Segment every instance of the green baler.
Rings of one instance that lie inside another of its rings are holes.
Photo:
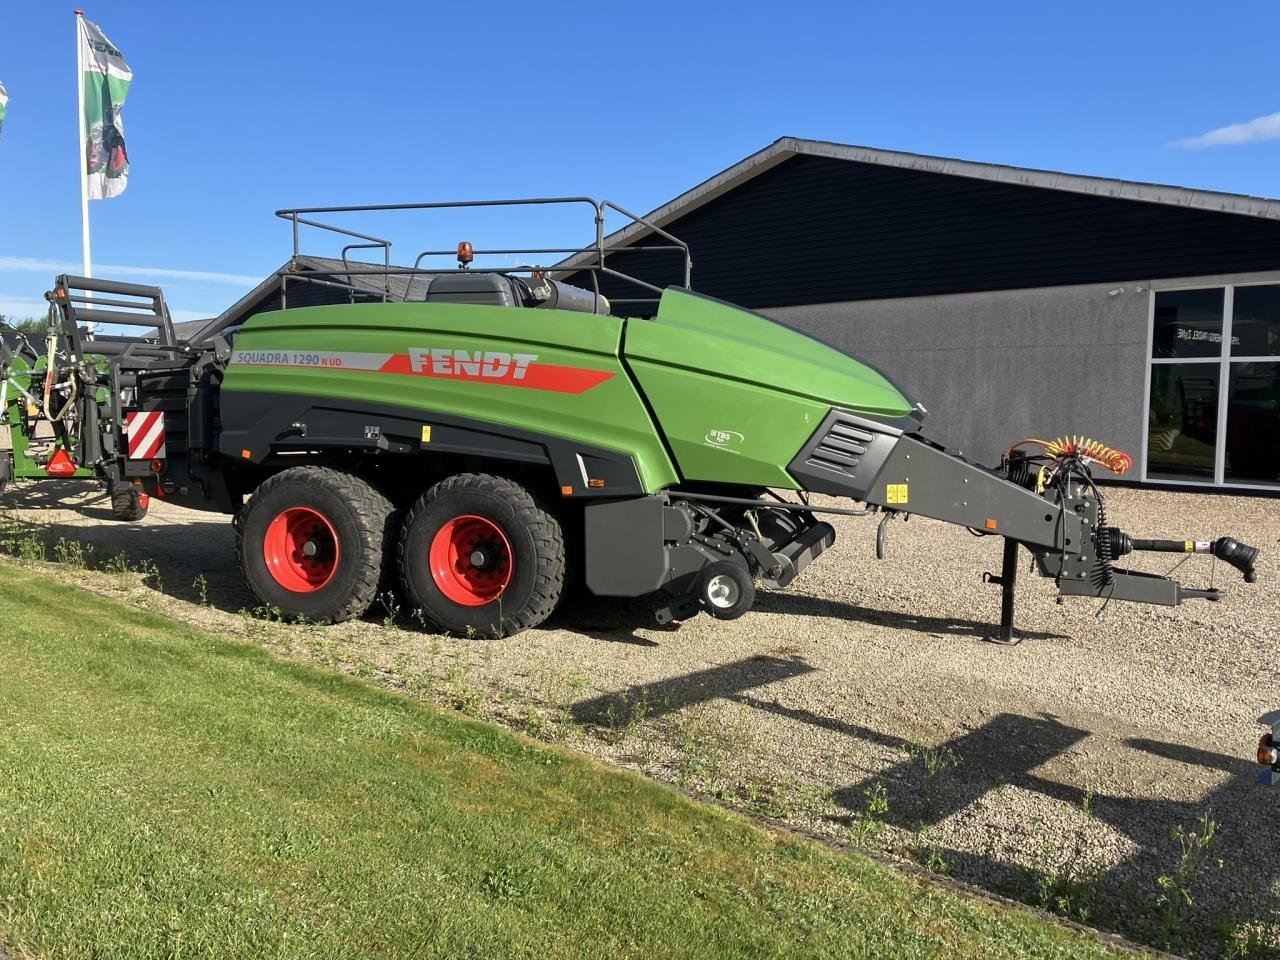
[[[687,248],[652,224],[636,221],[685,259],[685,285],[662,290],[653,319],[618,319],[598,291],[599,278],[624,276],[607,266],[602,219],[612,204],[572,198],[595,209],[598,241],[551,272],[534,266],[476,268],[469,243],[458,245],[458,269],[421,268],[390,267],[390,244],[311,218],[405,207],[281,211],[293,223],[296,259],[300,225],[317,226],[385,246],[384,265],[351,265],[326,277],[289,268],[281,274],[281,309],[252,317],[239,328],[212,326],[191,342],[174,342],[158,291],[134,289],[160,332],[150,339],[85,337],[77,321],[118,322],[123,314],[88,298],[104,285],[62,276],[49,299],[65,333],[57,378],[79,383],[66,437],[80,463],[120,489],[234,514],[243,575],[260,602],[290,615],[328,622],[362,614],[385,585],[398,581],[411,605],[451,632],[508,634],[539,624],[555,609],[572,575],[598,596],[655,596],[657,618],[668,623],[703,611],[727,620],[750,610],[758,584],[781,590],[835,541],[824,513],[880,514],[878,549],[888,518],[915,512],[1005,539],[1001,640],[1011,642],[1017,547],[1024,546],[1063,594],[1174,605],[1188,598],[1218,599],[1221,593],[1115,567],[1117,558],[1134,549],[1210,552],[1252,577],[1257,551],[1235,540],[1139,542],[1110,525],[1090,465],[1124,469],[1126,458],[1091,441],[1036,442],[1039,451],[1014,450],[988,469],[923,437],[924,408],[874,368],[778,322],[689,291]],[[289,308],[289,288],[346,285],[370,275],[390,294],[393,278],[406,279],[399,301]],[[590,275],[597,290],[585,291],[557,279],[570,273]],[[848,505],[815,506],[811,492],[846,498]],[[86,354],[105,350],[103,363],[84,363]]]

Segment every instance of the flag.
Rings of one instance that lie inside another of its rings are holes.
[[[2,132],[8,99],[7,92],[2,82],[0,84],[0,132]]]
[[[86,142],[84,146],[88,196],[92,199],[112,198],[123,192],[127,184],[129,162],[124,140],[121,112],[131,83],[132,73],[121,54],[97,26],[80,16],[80,59],[84,72],[82,78],[84,98]]]

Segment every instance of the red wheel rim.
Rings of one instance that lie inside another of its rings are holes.
[[[314,593],[329,583],[337,569],[340,557],[340,551],[336,534],[332,525],[323,514],[306,507],[293,507],[285,510],[276,516],[267,529],[263,547],[267,568],[274,580],[287,590],[297,593]]]
[[[501,528],[490,520],[474,515],[463,515],[447,521],[434,536],[429,549],[429,564],[433,581],[444,596],[452,602],[465,606],[479,606],[489,603],[501,595],[510,582],[513,568],[511,547]]]

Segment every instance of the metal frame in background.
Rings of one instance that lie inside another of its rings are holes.
[[[119,444],[124,430],[123,389],[136,386],[136,372],[179,369],[188,365],[195,353],[189,345],[178,341],[163,292],[159,287],[65,275],[57,276],[53,290],[46,295],[60,324],[59,334],[71,362],[80,362],[91,356],[104,357],[107,367],[105,382],[109,397],[108,420],[115,429],[102,434],[97,404],[91,396],[81,397],[81,441],[85,446],[84,466],[88,466],[123,455]],[[78,326],[81,321],[154,329],[154,336],[101,335]],[[58,359],[50,353],[48,363],[55,364]],[[96,297],[91,294],[110,294],[110,298]]]
[[[297,208],[277,210],[275,215],[292,223],[293,263],[302,255],[300,229],[305,226],[362,241],[343,246],[341,257],[346,277],[370,276],[383,278],[383,303],[390,299],[390,277],[395,276],[428,276],[462,272],[462,268],[422,268],[422,261],[428,257],[454,255],[456,250],[423,250],[415,258],[413,267],[392,267],[391,262],[392,241],[310,218],[316,215],[401,212],[405,211],[558,205],[590,205],[594,215],[595,241],[593,245],[579,248],[527,248],[475,249],[474,256],[560,254],[563,259],[584,258],[572,270],[591,273],[595,308],[598,313],[601,302],[599,276],[608,275],[660,295],[662,288],[609,267],[605,257],[610,250],[682,253],[684,261],[684,288],[690,288],[692,264],[688,245],[648,220],[610,201],[579,196],[563,197]],[[629,218],[630,224],[646,227],[671,242],[667,244],[609,248],[606,244],[605,222],[608,210]],[[363,264],[354,269],[346,254],[355,249],[382,249],[384,265]],[[287,283],[292,280],[330,286],[344,286],[319,278],[281,271],[281,308],[287,310]],[[466,268],[469,273],[521,274],[541,269],[551,273],[551,266],[525,265],[495,268]],[[612,303],[655,303],[657,296],[613,299]]]
[[[1280,286],[1280,281],[1264,279],[1236,282],[1202,280],[1198,282],[1152,284],[1149,293],[1142,421],[1142,481],[1203,489],[1207,485],[1228,490],[1253,491],[1280,491],[1280,484],[1231,482],[1225,479],[1227,430],[1231,368],[1234,363],[1280,363],[1280,356],[1232,356],[1231,349],[1236,288],[1250,286]],[[1154,366],[1186,363],[1216,364],[1218,371],[1217,414],[1213,481],[1149,477],[1150,412],[1152,379]],[[1193,357],[1153,358],[1155,307],[1156,297],[1161,293],[1191,290],[1208,290],[1219,289],[1224,292],[1221,348],[1217,357]]]

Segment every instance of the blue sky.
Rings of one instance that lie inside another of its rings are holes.
[[[133,174],[122,197],[91,203],[95,273],[163,285],[177,317],[214,316],[289,257],[289,227],[271,215],[277,207],[565,194],[607,196],[638,212],[647,211],[781,136],[790,135],[993,162],[1280,197],[1280,62],[1273,43],[1280,30],[1280,6],[1273,1],[913,4],[735,2],[554,3],[242,2],[187,4],[149,0],[86,0],[85,12],[123,52],[135,75],[124,117]],[[32,315],[58,270],[80,270],[73,3],[7,0],[0,30],[0,77],[11,97],[0,145],[0,314]],[[490,216],[470,225],[421,221],[369,226],[393,236],[401,262],[428,246],[575,243],[589,235],[588,220],[547,214],[511,224]]]

